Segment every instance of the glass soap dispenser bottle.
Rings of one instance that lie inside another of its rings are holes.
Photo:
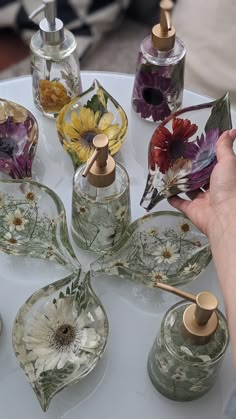
[[[87,164],[78,168],[74,176],[73,185],[72,208],[72,235],[77,245],[81,248],[99,253],[109,252],[122,236],[130,222],[130,201],[129,178],[126,170],[109,155],[108,148],[108,137],[102,134],[94,136],[93,143],[95,150]]]
[[[218,303],[217,298],[209,292],[202,292],[195,296],[193,295],[164,284],[157,284],[158,287],[176,294],[183,298],[194,302],[191,304],[187,301],[178,303],[169,309],[162,321],[160,333],[155,340],[148,357],[148,373],[153,384],[157,390],[170,399],[177,401],[190,401],[201,397],[211,389],[217,380],[219,369],[229,342],[229,335],[226,320],[223,314],[217,309]]]
[[[33,97],[35,105],[43,115],[52,118],[56,118],[62,107],[68,103],[81,92],[81,84],[79,60],[77,49],[77,44],[74,35],[69,31],[65,29],[62,21],[56,18],[56,0],[43,0],[43,4],[28,17],[32,19],[44,10],[45,18],[39,22],[39,30],[33,36],[30,43],[31,53],[31,67],[33,90]]]
[[[152,28],[152,34],[145,39],[141,44],[138,60],[132,96],[132,106],[135,112],[145,120],[153,121],[158,123],[180,108],[182,104],[184,83],[185,49],[183,42],[175,35],[176,31],[171,22],[171,11],[174,3],[170,0],[162,0],[160,3],[160,23],[156,25]]]

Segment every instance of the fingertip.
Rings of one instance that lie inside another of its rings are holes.
[[[234,129],[236,128],[232,129],[229,131],[228,132],[229,137],[234,140],[235,138],[236,140],[236,129]]]

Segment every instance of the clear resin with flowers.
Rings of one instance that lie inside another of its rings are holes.
[[[43,410],[47,410],[52,399],[57,393],[68,385],[80,381],[95,368],[105,349],[108,335],[108,322],[106,314],[100,301],[92,290],[90,282],[90,274],[84,273],[70,243],[66,221],[65,210],[61,201],[55,193],[45,186],[35,182],[14,180],[7,181],[3,180],[0,184],[0,250],[11,255],[31,257],[45,259],[64,266],[69,271],[70,275],[40,289],[29,298],[21,307],[14,322],[12,334],[14,351],[22,369],[35,392]]]
[[[225,130],[231,129],[232,125],[231,120],[229,95],[227,94],[215,101],[194,106],[181,110],[170,116],[157,127],[151,139],[149,147],[148,156],[149,171],[145,190],[140,204],[149,211],[159,202],[163,199],[184,192],[189,192],[205,186],[209,183],[210,176],[217,161],[216,156],[216,144],[219,137]]]
[[[26,181],[0,180],[0,251],[14,255],[26,255],[43,259],[48,259],[65,266],[70,272],[74,272],[80,265],[75,256],[69,240],[64,206],[58,196],[50,189],[36,182]]]
[[[105,350],[108,332],[108,322],[106,314],[99,300],[90,287],[90,277],[79,270],[69,276],[39,290],[32,295],[19,310],[13,326],[12,337],[15,354],[22,368],[36,395],[43,410],[47,410],[52,399],[56,394],[68,385],[79,382],[94,369]]]
[[[111,156],[118,152],[127,134],[128,122],[126,114],[123,109],[119,104],[103,87],[96,79],[90,88],[73,100],[61,110],[57,119],[57,129],[59,140],[71,158],[75,169],[79,166],[87,161],[94,151],[93,140],[96,135],[103,134],[107,136],[109,141],[109,149]]]
[[[184,80],[185,49],[181,41],[177,37],[175,48],[170,51],[158,51],[153,48],[150,36],[142,42],[137,64],[136,74],[132,96],[132,106],[135,112],[144,119],[155,122],[161,122],[172,113],[176,111],[181,107],[183,98]]]
[[[174,3],[170,0],[162,0],[160,3],[160,23],[156,25],[152,28],[152,34],[145,39],[141,44],[138,60],[132,98],[132,104],[134,111],[144,119],[156,122],[161,122],[172,113],[178,110],[182,105],[184,82],[185,48],[183,42],[176,36],[176,32],[171,21],[171,13]]]
[[[75,173],[73,184],[72,211],[72,234],[75,241],[79,247],[99,253],[109,253],[119,241],[129,225],[131,216],[130,207],[129,177],[125,169],[112,158],[108,153],[108,138],[103,135],[97,135],[94,139],[95,150],[94,154],[86,166],[81,166]],[[87,169],[87,177],[83,177]]]
[[[166,211],[149,214],[133,222],[126,230],[124,235],[114,248],[112,255],[107,254],[101,257],[91,264],[91,271],[94,276],[104,273],[129,279],[150,288],[155,288],[157,284],[161,283],[171,285],[179,286],[194,280],[206,267],[211,259],[210,245],[207,239],[188,219],[178,212],[170,212]]]
[[[16,103],[4,99],[0,99],[0,171],[14,179],[31,178],[32,174],[32,165],[38,142],[38,124],[33,114],[24,107]]]
[[[165,396],[173,400],[180,401],[188,401],[196,399],[207,393],[214,385],[218,377],[219,369],[229,342],[229,335],[226,320],[223,314],[217,309],[218,325],[213,335],[204,343],[200,343],[191,339],[185,332],[183,326],[183,316],[186,309],[191,306],[187,301],[178,303],[167,312],[162,322],[160,333],[155,340],[148,357],[148,370],[150,378],[154,386]]]

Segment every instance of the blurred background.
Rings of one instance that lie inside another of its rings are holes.
[[[159,22],[159,0],[57,0],[58,17],[62,19],[68,29],[72,30],[78,40],[81,66],[81,70],[97,70],[122,72],[134,74],[139,47],[141,42],[151,31],[152,25]],[[231,103],[236,107],[236,77],[235,72],[236,58],[233,47],[236,37],[236,27],[235,23],[236,9],[236,0],[197,0],[176,0],[173,15],[173,22],[178,35],[185,43],[187,49],[185,79],[185,87],[217,99],[227,91],[231,91]],[[37,24],[40,19],[31,23],[27,16],[41,4],[40,0],[0,0],[0,80],[30,73],[29,42],[32,35],[38,28]]]

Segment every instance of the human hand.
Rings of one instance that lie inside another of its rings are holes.
[[[236,157],[233,150],[233,143],[236,136],[236,128],[230,131],[226,131],[222,134],[217,142],[216,149],[216,153],[218,161],[211,174],[209,190],[203,192],[199,190],[187,194],[191,200],[186,200],[176,196],[172,197],[168,199],[169,203],[175,208],[183,212],[196,226],[199,229],[210,238],[211,237],[220,238],[221,234],[225,234],[225,229],[230,228],[230,220],[232,218],[236,227],[236,220],[235,216],[236,210]]]

